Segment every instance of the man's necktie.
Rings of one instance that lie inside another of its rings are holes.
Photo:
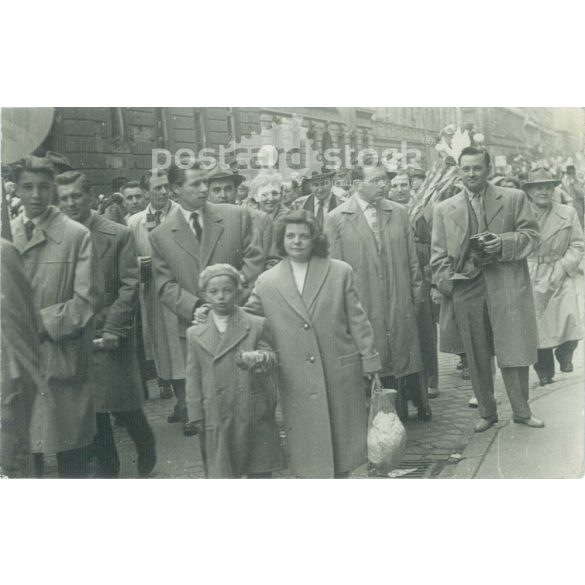
[[[323,226],[324,218],[323,202],[319,201],[317,201],[318,208],[316,216],[317,221],[322,229]]]
[[[25,233],[28,241],[30,241],[32,238],[35,226],[34,222],[32,220],[28,220],[24,225]]]
[[[369,224],[373,232],[378,248],[380,248],[380,238],[378,218],[378,210],[374,204],[370,204],[366,209],[370,219]]]
[[[192,224],[195,231],[196,235],[198,241],[201,242],[202,234],[202,229],[198,219],[199,215],[196,211],[192,212],[190,217],[191,219]]]
[[[482,197],[481,195],[474,195],[471,199],[471,204],[476,216],[478,224],[478,233],[483,233],[486,229],[486,223]]]
[[[156,226],[160,225],[161,221],[161,212],[160,210],[156,210],[154,214],[154,218]]]

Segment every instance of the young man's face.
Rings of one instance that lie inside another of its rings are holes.
[[[398,175],[391,180],[390,199],[399,203],[404,204],[408,203],[410,199],[410,181],[408,175]]]
[[[155,175],[150,178],[148,196],[152,208],[156,210],[162,210],[168,205],[170,192],[168,179],[166,175]]]
[[[82,191],[80,178],[76,182],[68,185],[57,185],[57,195],[59,207],[67,216],[76,221],[82,223],[88,219],[91,213],[91,195]]]
[[[473,155],[465,155],[461,157],[460,166],[460,170],[462,181],[469,191],[473,193],[479,193],[484,190],[487,184],[491,168],[487,163],[483,154],[477,154]]]
[[[208,184],[203,175],[199,170],[191,169],[185,170],[185,179],[182,185],[178,185],[174,187],[177,198],[177,202],[185,209],[189,211],[194,211],[203,207],[207,199],[209,193]]]
[[[234,281],[231,277],[222,275],[211,278],[208,283],[204,293],[207,301],[211,305],[214,312],[220,315],[227,315],[233,313],[237,300],[237,287]]]
[[[20,176],[17,184],[16,195],[21,199],[25,212],[26,216],[30,219],[40,216],[46,211],[51,199],[53,179],[50,173],[37,171],[23,171]]]
[[[131,187],[124,189],[123,196],[125,203],[126,208],[131,216],[143,210],[146,206],[146,200],[143,192],[140,187]]]

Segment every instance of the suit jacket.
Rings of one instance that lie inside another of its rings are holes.
[[[304,209],[315,215],[315,195],[307,195],[307,196],[301,197],[295,200],[294,205],[293,203],[295,209]],[[331,194],[328,207],[325,211],[325,213],[328,213],[343,203],[343,201],[333,194]]]
[[[484,266],[482,270],[486,285],[488,309],[493,330],[496,353],[500,367],[513,367],[530,365],[536,361],[537,334],[534,304],[526,258],[537,246],[539,239],[539,228],[526,195],[520,190],[498,187],[488,184],[484,198],[484,202],[487,230],[500,235],[502,239],[502,251],[494,263]],[[432,234],[431,267],[434,282],[441,293],[450,299],[456,280],[461,278],[454,269],[460,262],[467,241],[469,226],[469,215],[465,190],[436,205],[434,210]]]
[[[254,235],[252,221],[248,210],[242,207],[228,204],[214,204],[207,202],[201,210],[203,221],[203,238],[200,244],[179,208],[172,209],[166,221],[153,230],[150,235],[153,271],[157,293],[163,304],[179,317],[179,337],[185,337],[186,330],[191,324],[195,307],[199,304],[198,285],[199,274],[207,266],[217,263],[229,263],[242,273],[247,285],[251,287],[263,267],[262,251]]]
[[[367,417],[363,374],[377,372],[380,368],[380,359],[375,349],[372,327],[359,300],[350,266],[344,262],[314,256],[310,262],[302,295],[298,291],[293,278],[290,262],[286,259],[261,275],[246,305],[246,310],[266,317],[280,364],[280,395],[287,433],[290,468],[297,477],[332,477],[335,472],[350,471],[366,461],[366,437]]]
[[[93,211],[86,224],[92,235],[92,239],[100,259],[100,266],[104,284],[105,298],[105,306],[96,317],[96,337],[100,337],[106,332],[117,335],[120,339],[119,348],[115,351],[94,351],[92,355],[92,374],[89,379],[93,387],[97,412],[119,412],[139,409],[142,405],[142,382],[137,361],[136,346],[135,313],[137,309],[139,277],[131,231],[127,227],[111,221]]]
[[[21,217],[12,221],[14,243],[21,253],[26,273],[32,286],[34,306],[40,311],[42,323],[50,338],[41,343],[41,370],[44,374],[45,387],[37,394],[31,424],[32,450],[52,453],[84,446],[91,442],[95,433],[95,413],[92,392],[88,382],[88,374],[94,329],[94,317],[103,305],[103,281],[95,276],[99,273],[99,263],[89,231],[82,225],[68,218],[55,207],[50,206],[39,223],[31,240],[27,241]]]
[[[325,230],[329,240],[331,256],[348,262],[354,268],[358,293],[374,329],[377,348],[381,356],[384,375],[402,377],[422,370],[422,365],[416,315],[416,308],[422,300],[422,277],[416,251],[413,232],[407,210],[403,205],[384,199],[379,202],[379,223],[382,246],[378,249],[371,229],[354,195],[326,216]]]

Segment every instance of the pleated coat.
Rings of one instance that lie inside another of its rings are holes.
[[[310,261],[302,294],[297,290],[289,260],[285,259],[259,277],[245,307],[247,311],[266,317],[280,365],[279,389],[288,443],[289,466],[295,476],[305,478],[327,478],[339,473],[351,471],[366,461],[366,437],[367,419],[364,375],[379,371],[381,364],[375,347],[373,330],[358,296],[351,267],[344,262],[314,256]]]

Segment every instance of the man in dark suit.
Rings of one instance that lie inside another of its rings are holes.
[[[197,288],[199,274],[205,267],[217,263],[228,263],[240,271],[244,288],[250,289],[262,269],[263,253],[254,236],[254,230],[248,209],[230,204],[219,205],[208,202],[208,172],[197,162],[187,170],[172,166],[167,177],[175,195],[178,206],[170,211],[167,220],[149,233],[152,250],[152,267],[157,293],[162,303],[178,317],[178,333],[184,355],[186,350],[186,331],[193,319],[195,309],[202,303]],[[183,380],[182,392],[177,394],[177,405],[174,411],[183,410],[180,414],[187,415]],[[187,426],[184,430],[186,434],[193,434],[193,429]]]
[[[489,153],[483,148],[467,147],[462,150],[459,160],[464,190],[435,207],[433,217],[431,263],[434,284],[443,295],[452,300],[457,325],[469,364],[472,386],[478,402],[480,420],[475,427],[475,432],[484,432],[498,421],[494,392],[491,357],[495,352],[513,412],[514,422],[537,428],[545,424],[533,416],[528,404],[529,390],[529,366],[537,361],[537,331],[535,309],[526,258],[535,250],[539,240],[539,228],[525,193],[519,190],[496,187],[488,182],[491,166]]]
[[[237,198],[237,189],[244,179],[241,175],[235,174],[230,167],[224,164],[219,163],[209,172],[208,179],[209,201],[212,203],[223,204],[225,203],[235,205]],[[251,217],[254,230],[254,236],[263,253],[262,263],[264,264],[269,256],[272,244],[273,228],[273,222],[270,216],[266,213],[252,207],[247,207]]]
[[[136,447],[138,475],[145,478],[152,470],[156,462],[155,441],[153,433],[142,409],[143,396],[141,376],[137,359],[135,317],[137,309],[139,274],[130,228],[111,221],[91,209],[92,200],[86,175],[77,171],[69,171],[57,176],[55,182],[59,206],[68,217],[82,224],[90,230],[95,248],[100,258],[100,273],[94,275],[96,279],[102,278],[105,294],[105,306],[96,317],[96,330],[90,370],[90,382],[94,391],[97,431],[92,448],[98,463],[98,478],[118,478],[120,464],[111,426],[110,413],[114,413],[117,419],[127,430]]]
[[[323,230],[324,224],[324,217],[343,202],[332,193],[333,179],[336,171],[332,170],[323,169],[321,173],[314,173],[308,181],[308,185],[311,191],[311,194],[297,199],[293,204],[295,209],[305,209],[314,215]]]

